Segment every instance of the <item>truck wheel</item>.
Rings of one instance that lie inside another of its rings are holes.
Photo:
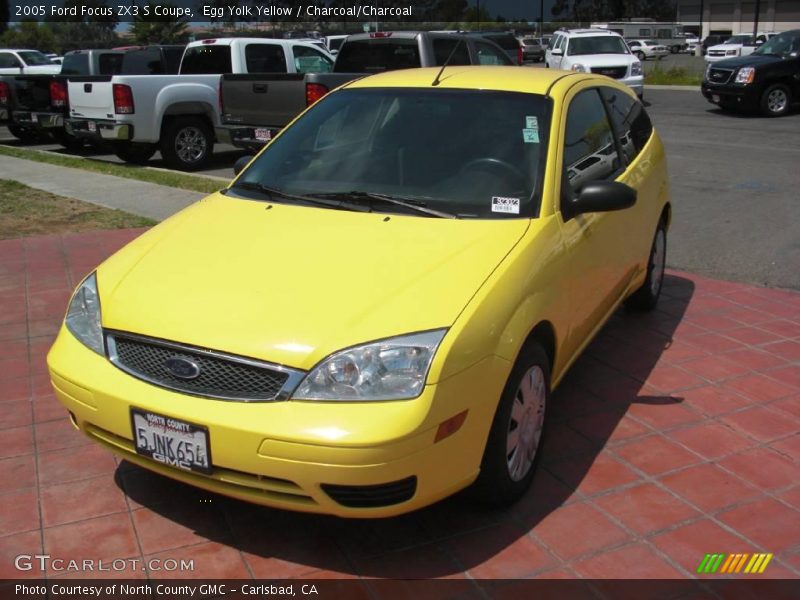
[[[478,500],[493,506],[506,506],[516,501],[526,492],[532,481],[539,456],[546,408],[550,398],[550,365],[546,353],[538,343],[532,343],[523,348],[512,370],[499,402],[482,460],[480,473],[473,489]]]
[[[767,116],[773,117],[782,116],[789,112],[791,104],[791,93],[788,87],[783,84],[773,84],[764,91],[761,98],[761,111]]]
[[[156,144],[125,142],[118,142],[113,145],[113,150],[115,155],[125,162],[140,165],[145,165],[157,150]]]
[[[27,144],[36,142],[40,140],[40,135],[36,130],[23,127],[13,123],[10,123],[6,126],[11,134],[22,142]]]
[[[182,117],[174,120],[167,128],[161,144],[161,151],[166,163],[176,169],[188,171],[197,170],[203,167],[209,160],[213,152],[214,136],[212,130],[203,119],[192,117]]]
[[[68,134],[64,129],[56,129],[49,132],[55,141],[66,149],[71,152],[80,152],[84,146],[84,140],[80,139]]]
[[[647,276],[641,287],[626,300],[626,306],[631,309],[644,311],[655,309],[662,289],[666,259],[667,236],[665,219],[663,216],[659,222],[650,251],[647,268]]]

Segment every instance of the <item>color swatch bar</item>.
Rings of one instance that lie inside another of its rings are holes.
[[[733,574],[737,573],[756,574],[763,573],[773,556],[773,553],[756,553],[752,554],[746,553],[731,554],[715,553],[713,554],[706,554],[697,569],[697,573],[712,574]]]

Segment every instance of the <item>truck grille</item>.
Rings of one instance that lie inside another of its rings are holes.
[[[627,66],[622,66],[600,67],[594,67],[590,69],[592,73],[604,75],[615,79],[619,79],[624,78],[627,72]]]
[[[159,386],[196,396],[230,400],[251,401],[264,401],[285,399],[297,385],[304,374],[300,371],[241,357],[125,333],[112,332],[106,335],[109,359],[119,368],[133,376]],[[193,366],[192,373],[184,374],[167,367],[168,361],[177,359],[182,366]]]
[[[708,56],[718,57],[722,57],[726,56],[726,51],[722,50],[710,50],[707,52]]]
[[[712,67],[709,71],[708,77],[708,81],[718,84],[723,84],[727,83],[730,79],[735,69],[728,69],[724,68]]]

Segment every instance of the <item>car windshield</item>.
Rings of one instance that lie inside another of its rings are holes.
[[[786,32],[773,37],[753,52],[753,54],[770,55],[776,55],[785,58],[792,56],[800,56],[800,34]]]
[[[725,41],[724,43],[729,44],[746,44],[750,42],[753,36],[747,35],[734,35]]]
[[[577,37],[570,40],[567,54],[572,56],[579,55],[606,54],[625,54],[629,53],[623,38],[616,36],[609,35],[607,36]]]
[[[27,66],[39,66],[55,64],[41,52],[35,51],[23,51],[18,53],[21,58]]]
[[[419,206],[464,218],[494,219],[532,217],[538,210],[540,184],[547,146],[547,116],[550,101],[538,95],[499,91],[398,88],[346,89],[326,96],[276,139],[236,181],[230,191],[240,196],[259,199],[258,188],[279,190],[281,194],[342,200],[341,208],[346,208],[348,197],[376,194],[407,200]],[[374,202],[368,208],[389,212],[410,212],[387,202]],[[298,201],[272,193],[270,201]],[[476,115],[481,115],[481,127],[470,126]]]

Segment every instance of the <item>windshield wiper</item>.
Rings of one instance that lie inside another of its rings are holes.
[[[241,181],[235,183],[232,187],[258,192],[269,196],[315,204],[335,209],[350,210],[361,210],[346,206],[342,202],[332,201],[327,201],[318,197],[294,194],[256,182],[245,181]]]
[[[418,199],[410,197],[391,195],[369,192],[354,190],[356,191],[319,194],[314,197],[323,198],[333,198],[351,202],[365,202],[380,201],[399,206],[434,217],[456,219],[458,215],[430,208],[422,201]]]

